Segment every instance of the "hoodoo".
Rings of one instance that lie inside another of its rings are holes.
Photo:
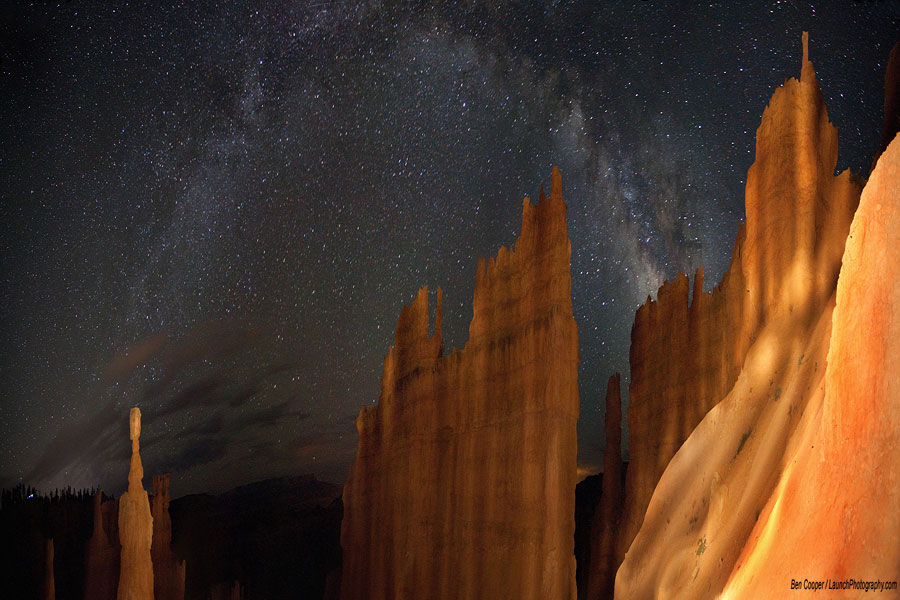
[[[829,124],[804,37],[801,79],[790,79],[773,95],[757,133],[757,159],[747,176],[747,223],[739,235],[730,271],[712,297],[699,293],[700,305],[721,303],[727,316],[718,321],[724,334],[711,340],[696,320],[694,305],[684,307],[688,345],[665,349],[684,362],[662,363],[658,379],[649,370],[662,351],[662,339],[632,347],[632,358],[644,357],[633,404],[655,389],[665,399],[659,380],[668,382],[684,400],[662,416],[693,430],[665,467],[658,456],[656,466],[665,468],[616,577],[615,598],[685,597],[758,597],[790,594],[793,577],[815,582],[890,578],[900,565],[895,533],[900,530],[900,487],[894,466],[898,461],[898,333],[897,307],[900,303],[900,256],[897,249],[900,147],[894,142],[879,160],[860,202],[847,172],[832,176],[837,157],[836,130]],[[629,479],[651,481],[645,468],[648,454],[639,452],[629,469]],[[694,428],[691,395],[714,404]],[[685,430],[672,429],[675,440]],[[636,412],[650,418],[654,411]]]
[[[151,558],[151,546],[153,530],[153,522],[147,493],[142,484],[143,469],[139,452],[139,441],[141,430],[141,411],[135,406],[130,413],[130,438],[132,442],[132,453],[128,480],[129,484],[128,489],[119,500],[118,524],[121,547],[121,562],[117,596],[118,600],[154,600],[153,569]]]
[[[512,251],[502,246],[496,258],[479,262],[472,319],[465,349],[442,354],[441,291],[437,292],[434,334],[429,336],[428,294],[425,288],[400,312],[393,345],[386,358],[378,405],[363,409],[356,422],[359,435],[358,453],[344,490],[344,515],[341,538],[344,554],[341,598],[477,598],[570,599],[575,597],[574,498],[576,479],[576,424],[580,406],[577,386],[578,340],[571,302],[570,252],[560,174],[554,167],[550,196],[533,205],[527,197],[523,205],[522,231]]]
[[[868,595],[864,586],[873,581],[875,591],[897,594],[896,582],[900,567],[900,472],[900,333],[900,138],[895,137],[878,161],[864,191],[848,237],[836,295],[824,382],[825,394],[802,433],[793,453],[742,550],[724,593],[727,598],[762,597],[767,589],[787,589],[799,573],[811,580],[834,584],[841,594]]]

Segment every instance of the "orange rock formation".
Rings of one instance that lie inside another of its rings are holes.
[[[627,549],[641,525],[650,497],[666,465],[697,424],[733,388],[749,351],[769,322],[782,321],[791,329],[808,328],[814,324],[835,288],[843,245],[860,194],[848,171],[833,176],[837,158],[837,131],[830,123],[813,68],[807,57],[807,38],[804,32],[801,79],[789,79],[774,94],[757,131],[756,160],[748,171],[746,187],[746,221],[739,229],[729,269],[713,293],[703,293],[703,270],[697,271],[689,304],[689,280],[684,274],[660,287],[656,301],[649,301],[638,310],[632,332],[630,402],[628,411],[630,459],[626,482],[626,521],[620,541],[620,550]]]
[[[86,549],[85,584],[84,598],[103,600],[113,600],[116,596],[119,567],[119,549],[111,543],[110,539],[104,528],[104,520],[102,508],[102,490],[98,490],[94,498],[93,525],[93,532]]]
[[[156,600],[183,600],[185,593],[185,561],[176,561],[171,552],[171,520],[169,514],[169,497],[170,474],[153,475],[153,494],[151,500],[151,513],[153,521],[153,531],[151,553],[153,568],[155,596]]]
[[[604,466],[600,499],[591,524],[590,573],[587,580],[587,598],[612,598],[614,578],[622,557],[618,545],[618,540],[623,499],[623,488],[622,484],[623,466],[621,452],[621,407],[620,376],[617,372],[609,379],[606,400],[606,414],[605,418],[606,444],[604,452]]]
[[[751,598],[788,596],[793,578],[821,581],[823,586],[848,579],[895,579],[900,567],[900,547],[896,542],[900,526],[900,480],[894,467],[900,460],[900,352],[900,245],[900,146],[895,140],[877,164],[850,228],[844,228],[846,212],[857,204],[845,173],[832,179],[836,144],[807,53],[805,33],[801,81],[790,80],[774,94],[758,131],[757,160],[747,178],[747,231],[735,246],[747,286],[739,342],[746,344],[736,377],[722,400],[710,410],[666,467],[643,517],[643,523],[616,576],[615,597]],[[749,242],[758,223],[779,234],[753,252]],[[766,265],[756,272],[778,274],[780,279],[752,278],[753,265]]]
[[[789,589],[792,578],[815,580],[841,585],[851,578],[860,581],[896,580],[900,571],[900,445],[900,140],[897,136],[882,155],[866,186],[847,241],[837,291],[824,380],[824,398],[817,394],[814,414],[794,445],[797,450],[783,460],[784,471],[741,552],[725,590],[725,598],[759,597],[764,589]],[[868,596],[863,587],[833,588],[841,598]],[[896,586],[889,597],[900,597]]]
[[[147,493],[142,484],[143,469],[139,453],[139,439],[141,431],[141,414],[139,408],[133,407],[130,413],[130,437],[132,441],[132,454],[130,466],[128,491],[123,494],[119,501],[118,526],[121,545],[121,565],[117,596],[118,600],[154,600],[153,567],[150,554],[153,529],[153,523]]]
[[[554,167],[550,197],[533,206],[526,197],[523,208],[522,231],[512,251],[502,246],[496,258],[479,262],[469,339],[464,350],[442,355],[441,294],[438,289],[434,335],[428,336],[428,291],[423,288],[398,319],[394,344],[386,358],[378,405],[363,409],[356,422],[360,438],[357,456],[344,490],[342,598],[472,598],[567,599],[575,597],[574,526],[574,493],[576,481],[576,426],[579,410],[577,383],[578,342],[571,304],[570,251],[559,172]]]

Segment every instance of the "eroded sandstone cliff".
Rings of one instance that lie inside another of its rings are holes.
[[[895,141],[879,160],[850,226],[845,217],[858,205],[846,173],[832,179],[837,147],[807,53],[805,33],[801,80],[790,80],[774,94],[758,132],[757,159],[747,179],[747,229],[736,245],[746,289],[738,342],[745,345],[735,378],[722,398],[702,420],[665,469],[616,578],[616,598],[682,597],[687,598],[787,596],[793,578],[837,581],[843,578],[889,578],[900,569],[896,532],[900,532],[900,481],[894,467],[900,458],[900,387],[897,337],[900,331],[900,255],[897,232],[900,225],[900,145]],[[771,233],[750,245],[754,220]]]
[[[882,155],[866,185],[848,237],[838,284],[824,379],[824,391],[811,400],[810,420],[791,443],[795,450],[782,459],[783,470],[731,572],[724,598],[759,597],[764,589],[789,589],[792,578],[826,582],[824,590],[840,597],[868,597],[869,592],[859,586],[844,587],[849,579],[860,581],[896,581],[900,568],[900,433],[900,138],[896,137]],[[889,597],[896,597],[900,592],[881,589]]]
[[[379,404],[362,410],[356,422],[360,437],[357,456],[344,490],[342,598],[477,598],[566,599],[575,597],[575,568],[573,547],[576,470],[576,426],[579,410],[577,383],[578,342],[571,304],[570,253],[560,175],[554,167],[550,196],[535,206],[525,198],[521,233],[512,251],[502,246],[496,258],[479,262],[469,340],[463,350],[442,354],[441,293],[438,289],[434,334],[429,336],[428,293],[424,287],[399,316],[393,345],[385,360]]]
[[[773,95],[757,131],[756,159],[748,172],[746,187],[746,220],[738,232],[729,269],[712,293],[703,293],[703,270],[697,271],[692,286],[684,274],[660,288],[656,301],[649,301],[638,310],[632,332],[630,402],[628,411],[630,460],[625,489],[625,523],[620,541],[620,551],[628,548],[641,525],[650,497],[666,465],[697,424],[733,387],[750,350],[768,324],[778,321],[791,331],[807,331],[814,326],[835,288],[845,239],[860,193],[848,170],[834,177],[837,154],[837,131],[828,120],[823,98],[807,53],[807,38],[804,32],[801,78],[787,80]],[[803,344],[799,337],[791,347]]]

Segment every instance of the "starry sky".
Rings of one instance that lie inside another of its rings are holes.
[[[99,485],[116,493],[125,487],[129,449],[127,410],[137,404],[143,411],[142,455],[146,473],[173,471],[173,495],[217,490],[268,477],[309,472],[341,484],[356,453],[355,415],[377,399],[382,366],[400,310],[423,284],[444,289],[444,348],[465,345],[478,259],[516,240],[523,195],[535,196],[555,163],[561,168],[572,248],[573,303],[581,344],[579,460],[584,469],[602,462],[604,392],[610,373],[625,373],[634,311],[666,278],[705,265],[707,289],[724,273],[743,208],[743,187],[761,114],[776,86],[800,71],[802,30],[810,30],[810,54],[841,142],[838,166],[866,175],[881,134],[884,65],[900,29],[900,2],[631,2],[594,3],[307,1],[161,3],[71,2],[0,8],[0,299],[0,487],[25,482],[45,489]]]

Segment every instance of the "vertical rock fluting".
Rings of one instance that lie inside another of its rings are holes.
[[[827,301],[818,306],[817,277],[805,278],[811,300],[782,307],[763,303],[764,319],[746,354],[738,378],[726,397],[709,411],[669,463],[652,496],[639,531],[616,575],[616,598],[682,597],[687,598],[746,598],[787,596],[795,579],[808,591],[810,582],[820,582],[826,596],[863,597],[864,589],[843,587],[851,580],[883,580],[900,569],[900,547],[896,542],[900,526],[900,477],[895,467],[900,460],[900,317],[900,144],[895,140],[879,159],[845,236],[829,235],[827,225],[815,231],[822,246],[842,250],[839,276]],[[803,106],[791,105],[777,92],[765,114],[801,115]],[[806,163],[783,158],[783,163],[797,170]],[[813,69],[805,62],[801,86]],[[796,314],[798,304],[809,311]],[[777,246],[770,251],[780,257]]]
[[[357,456],[344,490],[342,598],[476,598],[565,599],[575,598],[574,523],[574,493],[576,481],[576,426],[579,410],[577,383],[578,342],[571,304],[570,251],[559,172],[554,167],[550,197],[533,206],[526,197],[523,208],[522,231],[512,251],[502,247],[496,258],[479,262],[469,339],[464,349],[442,356],[441,293],[438,289],[434,335],[428,336],[428,296],[425,288],[400,312],[393,345],[385,360],[379,404],[362,410],[356,422],[360,437]]]
[[[105,530],[102,506],[102,490],[98,490],[94,498],[93,517],[93,533],[87,544],[85,562],[85,584],[84,599],[113,600],[116,596],[119,568],[119,549],[111,543],[108,535]]]
[[[900,509],[900,428],[900,213],[900,142],[895,140],[880,158],[866,188],[848,236],[837,289],[810,330],[798,329],[788,319],[769,323],[749,351],[741,374],[730,394],[709,412],[671,461],[654,492],[642,527],[617,573],[616,598],[744,598],[787,597],[791,590],[809,591],[814,584],[825,597],[868,597],[860,582],[891,581],[900,568]],[[884,597],[897,597],[896,589]]]
[[[169,513],[170,494],[169,496],[170,474],[153,475],[153,494],[151,500],[151,514],[153,521],[153,531],[151,551],[154,577],[154,590],[156,600],[183,600],[185,589],[185,561],[176,561],[171,552],[171,521]]]
[[[659,289],[656,301],[649,301],[637,311],[632,332],[630,402],[628,411],[630,459],[625,488],[625,522],[620,540],[620,551],[628,548],[641,525],[650,497],[670,459],[707,412],[733,388],[750,348],[766,323],[783,318],[799,329],[812,327],[835,288],[845,239],[860,193],[848,170],[833,176],[837,158],[837,131],[828,121],[824,101],[807,53],[807,36],[804,32],[801,78],[787,80],[774,94],[757,130],[756,159],[748,172],[746,187],[746,222],[739,229],[729,268],[712,294],[703,292],[703,270],[696,272],[691,299],[690,281],[684,274]]]
[[[590,571],[586,599],[604,599],[612,597],[615,574],[621,561],[621,555],[617,546],[623,500],[623,466],[621,452],[621,430],[622,418],[621,407],[620,376],[617,372],[609,379],[606,397],[606,410],[605,421],[606,443],[604,454],[604,469],[602,477],[602,492],[591,526]]]
[[[837,290],[824,383],[824,398],[799,443],[741,554],[723,596],[727,598],[763,597],[767,589],[788,590],[793,579],[827,582],[825,589],[842,598],[870,596],[860,585],[844,587],[851,578],[857,581],[896,581],[900,568],[900,426],[900,138],[895,137],[878,161],[866,185],[847,240]],[[884,597],[898,597],[896,588]]]
[[[139,408],[133,407],[130,413],[130,438],[132,442],[132,453],[130,465],[128,491],[123,494],[119,501],[118,525],[121,548],[120,572],[117,596],[118,600],[154,600],[153,569],[151,554],[153,523],[147,493],[142,484],[143,469],[139,452],[139,441],[141,430],[141,414]]]

